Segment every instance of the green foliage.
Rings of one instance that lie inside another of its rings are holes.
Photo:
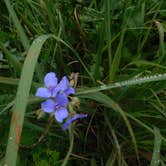
[[[165,127],[166,121],[166,97],[165,93],[166,85],[166,45],[165,41],[166,23],[166,0],[139,0],[135,1],[127,0],[75,0],[42,0],[38,1],[30,0],[26,1],[12,0],[1,0],[0,5],[0,118],[0,160],[0,166],[4,162],[5,152],[6,154],[6,159],[11,161],[10,166],[14,166],[17,158],[17,165],[25,166],[72,165],[131,166],[136,165],[140,166],[145,165],[157,166],[166,164],[166,131]],[[76,123],[69,132],[62,131],[59,124],[54,121],[47,132],[48,116],[46,115],[38,120],[36,113],[40,108],[40,100],[34,96],[37,87],[41,86],[43,80],[43,76],[49,71],[53,71],[57,73],[58,77],[65,75],[69,75],[73,72],[79,72],[78,84],[76,96],[80,98],[80,104],[77,112],[85,112],[89,115],[88,118]],[[11,116],[16,113],[20,116],[19,127],[23,130],[19,147],[15,143],[17,136],[12,124],[10,129]]]
[[[60,166],[60,163],[58,163],[59,157],[59,152],[58,152],[55,150],[45,149],[43,149],[39,151],[34,153],[33,156],[33,158],[34,166],[42,166],[51,165]]]

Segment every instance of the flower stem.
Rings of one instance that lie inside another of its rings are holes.
[[[70,144],[69,149],[62,164],[61,166],[65,166],[66,165],[68,160],[73,148],[74,138],[73,130],[72,125],[69,129],[69,136]]]

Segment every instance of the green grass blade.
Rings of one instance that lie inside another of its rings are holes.
[[[60,38],[62,34],[63,30],[63,25],[64,27],[63,22],[63,20],[61,14],[60,10],[59,12],[58,10],[59,22],[59,28],[58,35],[56,35]],[[54,62],[56,58],[55,57],[57,51],[58,45],[58,41],[55,46],[54,51],[52,58],[51,66],[53,66]],[[60,64],[62,64],[63,67],[64,63],[63,56],[60,56],[56,59],[58,59]]]
[[[66,166],[66,165],[68,161],[73,148],[74,140],[74,135],[72,125],[69,130],[69,135],[70,145],[67,153],[63,162],[61,166]]]
[[[133,61],[125,66],[126,67],[134,64],[144,66],[148,66],[157,67],[162,69],[166,69],[166,67],[157,63],[148,61],[146,60],[135,60],[137,61]]]
[[[0,115],[4,114],[3,113],[14,105],[14,100],[12,101],[11,102],[6,105],[8,106],[4,106],[6,107],[1,111],[0,110]]]
[[[115,75],[119,67],[120,59],[121,59],[121,55],[123,43],[125,32],[125,30],[123,30],[120,38],[120,41],[116,50],[116,52],[114,56],[112,64],[110,68],[109,74],[109,78],[110,84],[114,79]]]
[[[117,70],[118,72],[121,57],[122,53],[124,38],[126,30],[127,20],[126,13],[127,7],[130,2],[128,2],[125,7],[126,7],[123,17],[122,28],[121,34],[120,38],[119,43],[116,49],[115,55],[114,55],[112,63],[109,69],[109,82],[112,83],[116,74]]]
[[[110,122],[107,114],[106,113],[105,111],[104,116],[105,120],[107,124],[111,134],[112,134],[112,137],[115,145],[113,146],[115,146],[118,157],[118,164],[119,166],[122,165],[121,159],[122,161],[121,149],[118,139],[114,130]],[[110,164],[112,158],[108,158],[107,163],[107,165],[111,165]],[[110,155],[111,157],[111,154]]]
[[[104,36],[103,38],[104,34],[104,27],[103,23],[104,25],[104,21],[100,26],[99,37],[99,45],[95,59],[96,63],[95,64],[94,75],[93,73],[95,80],[100,80],[101,75],[100,74],[100,68],[102,60],[102,50],[104,42]]]
[[[160,56],[159,61],[160,63],[165,60],[165,53],[164,38],[164,29],[161,23],[157,21],[154,23],[156,23],[159,33],[159,38],[160,44],[159,46],[159,50],[158,54],[159,52],[159,58]]]
[[[0,83],[12,85],[18,85],[19,79],[17,79],[6,77],[1,77],[0,75]]]
[[[13,108],[13,112],[10,129],[7,147],[6,149],[5,162],[6,165],[15,166],[16,164],[17,156],[20,140],[21,133],[23,125],[24,117],[27,103],[31,86],[33,76],[38,57],[40,53],[42,47],[44,43],[50,36],[51,35],[45,35],[38,37],[32,44],[29,50],[28,51],[27,56],[24,63],[20,80],[19,84],[15,101],[15,104]]]
[[[105,85],[100,86],[88,89],[85,90],[85,88],[83,91],[79,91],[78,90],[77,95],[87,94],[96,92],[105,90],[109,90],[115,88],[127,86],[138,85],[145,83],[151,83],[149,82],[159,81],[166,80],[166,73],[164,74],[159,74],[143,77],[134,79],[130,79],[125,81],[117,82],[111,84]]]
[[[153,26],[153,21],[148,28],[145,34],[144,33],[144,38],[142,39],[138,45],[138,54],[140,54],[147,41]],[[157,16],[159,10],[162,3],[162,0],[159,4],[158,2],[155,7],[156,7],[155,13],[154,14],[152,20],[155,20]]]
[[[12,85],[17,86],[19,83],[19,79],[12,78],[8,77],[1,77],[0,75],[0,84],[5,84],[10,85],[14,86]],[[37,88],[41,86],[41,84],[34,82],[32,82],[32,86],[33,88]]]
[[[11,16],[14,24],[17,30],[17,32],[19,35],[22,43],[26,51],[27,49],[28,51],[29,45],[30,47],[29,41],[25,33],[23,28],[20,23],[16,14],[10,2],[10,0],[4,0],[4,1]]]
[[[19,75],[21,72],[22,65],[21,64],[17,59],[17,58],[10,53],[4,46],[0,41],[0,46],[1,48],[4,52],[6,56],[7,61],[8,59],[9,64],[11,64]]]
[[[154,148],[151,162],[150,166],[158,166],[160,162],[160,154],[161,140],[160,130],[158,128],[154,127],[154,136],[155,134]]]
[[[45,1],[43,1],[43,5],[47,12],[48,16],[49,23],[51,28],[51,30],[53,34],[56,34],[56,28],[55,15],[52,10],[51,6],[55,5],[53,4],[55,3],[47,0]]]
[[[107,42],[108,48],[109,67],[110,69],[112,62],[111,47],[111,41],[110,43],[111,39],[111,19],[113,11],[112,12],[110,15],[111,3],[113,1],[109,0],[106,0],[105,3],[105,10],[106,10],[105,14],[106,12],[105,17],[106,31]],[[112,5],[113,7],[113,2]],[[110,70],[111,72],[111,69]]]

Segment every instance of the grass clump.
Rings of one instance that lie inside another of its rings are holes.
[[[0,20],[0,119],[1,124],[0,133],[1,138],[0,147],[0,153],[1,163],[11,163],[18,166],[37,165],[107,165],[117,166],[149,165],[154,166],[166,164],[166,132],[165,128],[166,120],[165,90],[166,86],[166,71],[165,65],[166,61],[165,42],[165,38],[164,34],[166,30],[166,2],[163,0],[159,1],[149,0],[145,1],[141,0],[135,1],[96,0],[90,1],[45,0],[37,1],[30,0],[26,1],[4,0],[0,2],[1,15]],[[69,132],[62,131],[58,123],[54,121],[50,124],[50,120],[47,115],[37,120],[36,112],[39,112],[41,100],[34,96],[37,87],[41,87],[44,75],[52,70],[60,77],[67,75],[69,76],[72,72],[79,72],[78,82],[76,95],[80,100],[80,105],[78,111],[88,114],[88,117],[70,128]],[[15,113],[19,115],[18,126],[14,126],[12,123],[15,118]],[[16,140],[21,137],[20,143],[16,144],[11,140]],[[20,126],[20,135],[18,136],[15,129]]]

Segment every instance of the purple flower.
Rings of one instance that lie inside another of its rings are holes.
[[[50,72],[49,74],[48,72],[44,78],[44,81],[45,87],[41,87],[37,89],[36,96],[40,97],[45,98],[55,97],[56,96],[58,91],[57,91],[56,87],[57,87],[58,80],[55,73],[54,72]]]
[[[69,94],[73,94],[75,93],[75,89],[71,87],[69,82],[66,76],[64,76],[58,85],[58,80],[55,73],[54,72],[50,72],[49,74],[48,72],[44,78],[44,81],[45,87],[41,87],[37,89],[36,96],[48,99],[40,105],[43,111],[47,113],[51,113],[54,112],[55,118],[58,122],[63,122],[64,119],[67,118],[68,114],[68,109],[67,111],[66,107],[68,103],[69,102],[68,97]]]
[[[63,106],[68,104],[68,96],[69,94],[73,94],[75,93],[75,89],[71,87],[69,82],[66,76],[64,76],[58,85],[58,80],[55,73],[54,72],[50,72],[49,74],[48,72],[44,78],[44,81],[45,87],[41,87],[37,89],[36,96],[44,98],[47,98],[54,97],[58,104]]]
[[[68,129],[68,127],[69,127],[71,123],[75,122],[76,120],[84,118],[88,116],[87,114],[75,114],[74,116],[66,120],[66,121],[62,126],[63,131],[64,130]]]
[[[51,113],[54,112],[55,119],[59,122],[63,122],[64,119],[67,118],[68,114],[68,111],[65,106],[61,105],[60,105],[52,99],[47,99],[46,101],[41,104],[41,107],[43,111],[47,113]]]

